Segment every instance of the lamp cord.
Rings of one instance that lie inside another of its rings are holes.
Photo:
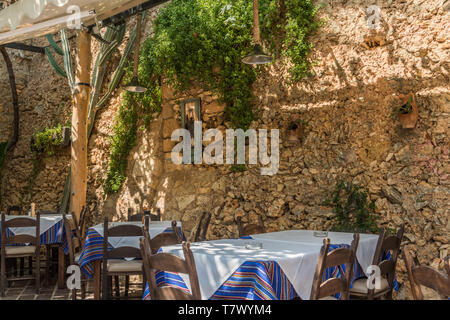
[[[134,69],[133,74],[134,76],[138,76],[139,55],[139,51],[141,38],[142,20],[142,14],[140,11],[137,15],[137,23],[136,40],[134,54]]]
[[[253,0],[253,11],[254,29],[254,38],[255,44],[260,44],[260,32],[259,19],[258,4],[258,0]]]

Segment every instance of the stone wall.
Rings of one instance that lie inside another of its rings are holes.
[[[170,141],[171,132],[180,126],[180,100],[199,96],[202,101],[202,118],[205,128],[225,128],[221,106],[214,95],[195,86],[187,93],[178,96],[166,85],[163,89],[163,110],[148,127],[138,133],[138,141],[129,158],[127,180],[119,194],[106,196],[102,188],[102,182],[106,175],[114,115],[121,101],[119,91],[112,99],[109,106],[100,112],[89,145],[89,167],[88,204],[94,212],[93,222],[100,222],[104,214],[121,220],[129,207],[137,211],[160,208],[165,219],[180,219],[189,238],[203,212],[210,212],[212,216],[207,239],[229,238],[237,235],[235,216],[243,216],[243,221],[256,223],[261,215],[268,232],[291,229],[329,229],[333,221],[332,208],[321,205],[338,180],[347,179],[367,187],[379,214],[379,226],[396,229],[406,222],[404,244],[409,244],[418,256],[420,263],[443,268],[443,258],[449,253],[450,207],[449,117],[450,113],[449,60],[450,39],[447,31],[450,27],[449,12],[443,9],[441,0],[378,1],[382,16],[381,28],[374,33],[366,26],[366,8],[375,1],[331,1],[319,13],[327,22],[312,38],[314,48],[311,58],[316,61],[312,75],[297,84],[290,84],[286,64],[279,60],[267,67],[254,85],[255,104],[258,116],[250,127],[256,129],[280,129],[280,170],[273,177],[260,175],[260,165],[248,165],[246,172],[231,172],[231,165],[174,165],[170,159],[170,152],[175,143]],[[70,100],[65,79],[49,76],[50,68],[44,58],[32,55],[31,61],[17,62],[28,66],[27,81],[21,94],[21,138],[3,180],[2,194],[5,205],[17,203],[32,165],[27,151],[32,132],[51,120],[61,102],[65,102],[64,112],[70,113]],[[69,162],[68,155],[45,159],[45,170],[38,176],[33,199],[41,207],[54,207],[60,198]],[[415,129],[403,130],[392,112],[399,94],[416,93],[419,110],[419,119]],[[289,143],[286,129],[294,116],[308,122],[301,144]],[[403,259],[398,260],[398,279],[402,287],[396,298],[411,298]],[[0,106],[5,98],[3,72],[0,76]],[[152,33],[148,22],[145,34]]]
[[[321,205],[339,179],[347,179],[367,187],[379,214],[378,226],[396,229],[407,223],[403,245],[409,244],[417,254],[421,263],[438,268],[443,268],[443,258],[449,254],[450,207],[449,114],[450,107],[449,64],[448,13],[440,7],[441,1],[379,2],[382,13],[382,28],[373,33],[365,24],[365,6],[358,1],[332,1],[320,14],[329,22],[313,36],[315,65],[313,75],[296,85],[290,85],[286,67],[278,61],[266,69],[254,85],[255,109],[262,110],[251,127],[255,129],[281,129],[280,170],[276,176],[261,176],[259,166],[249,165],[246,172],[232,173],[229,166],[186,165],[174,166],[170,160],[170,152],[175,143],[169,140],[171,132],[180,124],[177,115],[180,99],[206,96],[210,100],[211,94],[193,89],[188,95],[171,97],[169,88],[163,104],[163,143],[165,166],[153,205],[163,211],[166,219],[181,219],[188,235],[204,211],[213,213],[207,239],[228,238],[237,236],[236,216],[243,216],[245,222],[257,223],[260,214],[268,231],[293,229],[329,229],[333,221],[332,208]],[[415,92],[419,109],[419,120],[414,130],[402,129],[393,111],[400,95]],[[300,145],[289,144],[286,129],[294,116],[307,122],[305,137]],[[398,279],[401,286],[398,298],[411,297],[403,259],[398,259]],[[224,126],[220,121],[214,125]]]

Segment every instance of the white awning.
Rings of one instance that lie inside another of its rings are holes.
[[[119,13],[130,9],[143,3],[148,2],[148,0],[20,0],[0,11],[0,44],[21,41],[42,36],[50,33],[54,33],[75,23],[76,14],[80,19],[81,23],[88,25],[95,23],[95,17],[99,20],[103,20]]]

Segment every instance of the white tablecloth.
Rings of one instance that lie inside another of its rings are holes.
[[[47,231],[63,219],[62,215],[41,215],[40,218],[40,235],[41,235]],[[22,227],[20,228],[9,228],[10,231],[15,235],[26,235],[35,236],[35,227]],[[7,221],[16,218],[31,218],[28,216],[6,216],[5,219]],[[30,219],[35,219],[34,217]]]
[[[323,238],[313,237],[313,231],[294,230],[251,236],[256,240],[252,242],[260,242],[264,245],[262,249],[246,249],[244,245],[252,240],[237,239],[209,241],[191,244],[191,249],[196,263],[202,299],[209,299],[225,281],[246,261],[274,261],[278,263],[302,299],[309,299],[318,256],[323,242]],[[360,249],[362,253],[357,254],[358,260],[363,268],[371,264],[378,236],[361,234]],[[328,233],[332,244],[351,244],[353,234],[340,233]],[[163,252],[171,253],[183,257],[181,245],[162,247]],[[187,275],[180,275],[190,289],[190,284]]]
[[[108,237],[108,241],[111,246],[115,248],[126,246],[137,248],[139,248],[139,242],[140,237]],[[152,238],[164,232],[167,228],[171,228],[172,221],[149,221],[149,233]],[[120,225],[136,225],[140,227],[143,226],[142,222],[109,222],[109,228]],[[104,233],[104,227],[102,223],[97,225],[92,228],[103,237]],[[181,227],[181,222],[177,222],[177,227]]]

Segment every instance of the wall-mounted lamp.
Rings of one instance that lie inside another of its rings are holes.
[[[272,57],[264,53],[261,46],[260,34],[259,19],[258,4],[258,0],[253,0],[253,10],[254,30],[253,32],[254,36],[254,40],[255,44],[253,50],[250,55],[243,58],[242,61],[243,63],[252,65],[265,64],[272,62]]]

